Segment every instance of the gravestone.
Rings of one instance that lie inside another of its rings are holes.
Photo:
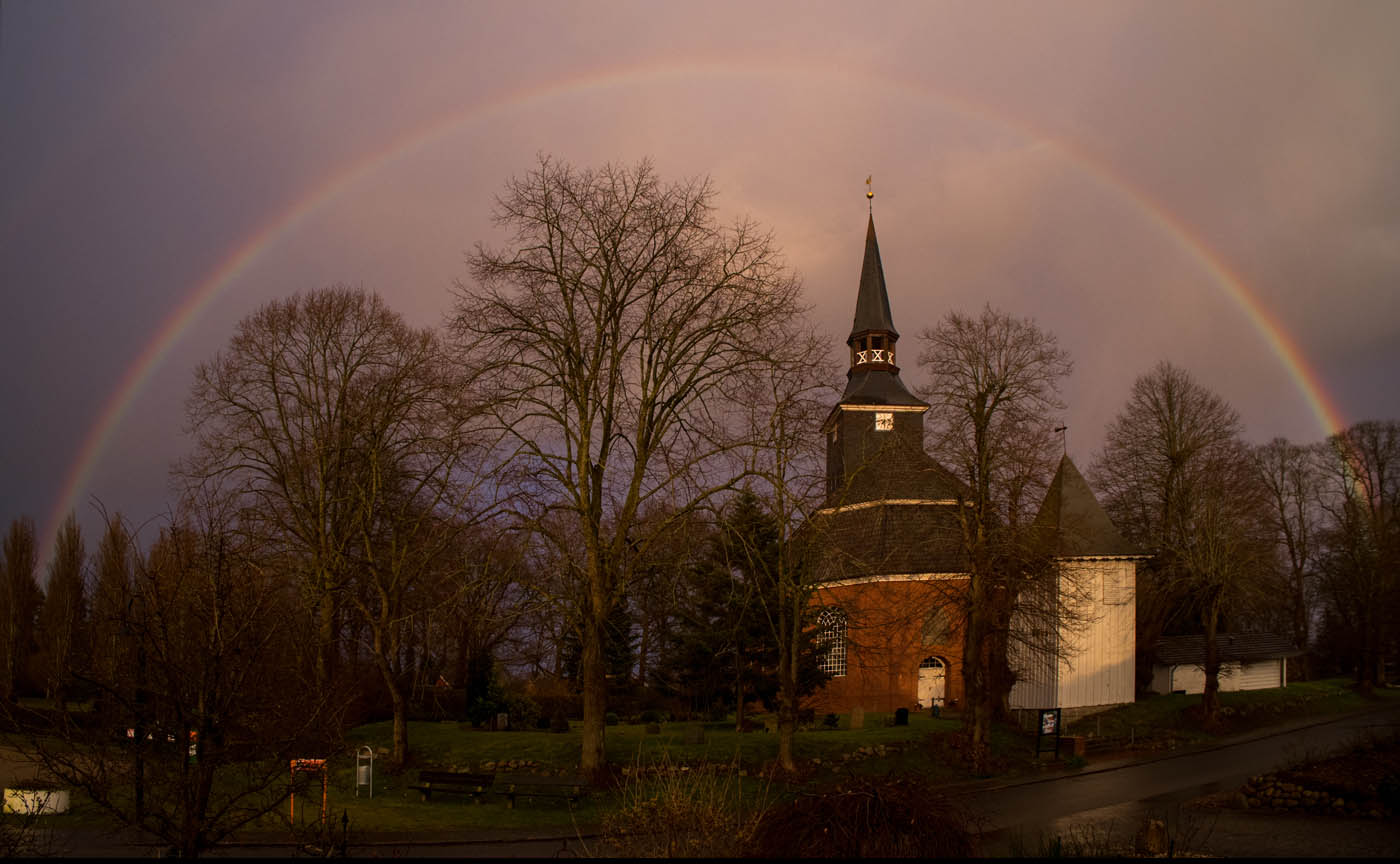
[[[849,728],[853,730],[863,728],[864,720],[864,711],[862,707],[857,706],[852,708],[850,715],[850,721]]]

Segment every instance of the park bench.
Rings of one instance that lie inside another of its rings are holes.
[[[418,783],[409,788],[419,790],[423,801],[430,800],[433,793],[464,794],[476,799],[491,789],[495,775],[488,773],[481,773],[421,770],[418,776]]]
[[[539,776],[523,775],[497,775],[492,789],[493,793],[506,798],[508,808],[513,808],[517,797],[532,798],[541,797],[564,798],[572,805],[589,790],[589,780],[579,776]]]

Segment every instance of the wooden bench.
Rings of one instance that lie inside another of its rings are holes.
[[[492,789],[493,793],[504,797],[507,801],[507,808],[513,808],[517,797],[531,798],[542,797],[565,798],[572,805],[589,790],[590,785],[587,779],[577,776],[540,776],[519,774],[521,775],[497,775]]]
[[[419,790],[423,801],[428,801],[434,792],[453,794],[465,794],[475,799],[491,790],[496,775],[488,773],[481,773],[422,770],[418,776],[418,784],[408,788]]]

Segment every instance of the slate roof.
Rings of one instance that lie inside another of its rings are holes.
[[[840,400],[840,404],[859,405],[880,405],[928,407],[927,403],[910,394],[895,370],[877,368],[867,368],[859,370],[852,369],[848,373],[848,382]]]
[[[888,332],[897,338],[898,334],[893,325],[872,214],[869,220],[862,270],[852,331],[849,338],[853,338],[858,334],[872,330]]]
[[[1221,661],[1247,661],[1292,657],[1305,653],[1294,645],[1290,637],[1281,634],[1261,633],[1218,634],[1218,649]],[[1168,665],[1203,664],[1205,659],[1205,634],[1160,637],[1154,651],[1154,658],[1159,663]]]
[[[875,575],[967,572],[968,567],[959,542],[960,529],[954,504],[901,504],[883,502],[856,509],[815,514],[807,525],[808,536],[813,543],[815,581],[822,582]]]
[[[1033,523],[1045,536],[1045,542],[1050,543],[1056,556],[1067,557],[1120,556],[1143,554],[1124,539],[1101,506],[1071,459],[1066,454],[1061,460],[1043,503]]]

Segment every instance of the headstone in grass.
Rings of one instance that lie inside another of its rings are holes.
[[[860,706],[856,706],[851,709],[849,728],[852,730],[862,729],[864,724],[864,709]]]
[[[661,727],[659,723],[647,723],[645,729],[645,733],[648,735],[659,735],[661,731]]]
[[[702,725],[688,725],[685,729],[683,741],[688,745],[696,745],[705,743],[705,731]]]

